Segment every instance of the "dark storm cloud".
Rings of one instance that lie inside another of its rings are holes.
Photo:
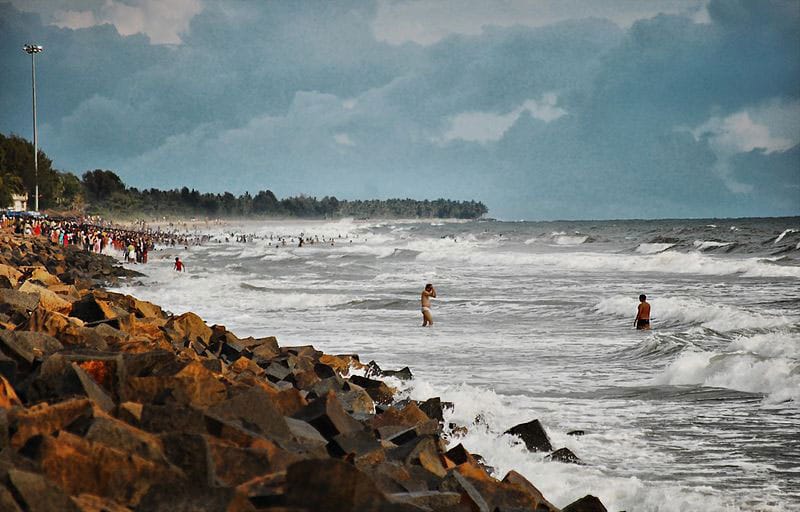
[[[695,6],[688,14],[650,15],[623,27],[604,19],[564,20],[539,26],[517,25],[441,29],[442,36],[402,40],[400,29],[386,42],[375,24],[380,9],[370,2],[206,3],[186,20],[186,30],[177,35],[142,20],[144,34],[120,36],[120,25],[102,24],[74,30],[43,24],[39,16],[0,3],[1,132],[30,133],[29,61],[18,47],[30,39],[47,46],[38,66],[43,147],[60,167],[79,172],[93,167],[113,167],[130,185],[165,187],[188,185],[212,191],[272,189],[279,194],[335,194],[341,197],[393,196],[478,198],[487,201],[494,215],[513,218],[642,217],[779,214],[800,213],[800,204],[775,186],[797,182],[799,127],[796,117],[779,113],[800,111],[800,38],[796,2],[711,2],[700,24]],[[115,20],[110,4],[93,8],[93,18]],[[670,12],[682,12],[688,2],[675,2]],[[175,37],[181,44],[152,44]],[[86,15],[76,3],[72,17]]]

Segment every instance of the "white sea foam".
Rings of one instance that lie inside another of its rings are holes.
[[[730,242],[724,242],[710,241],[696,240],[693,244],[697,249],[701,251],[706,250],[711,248],[724,247],[732,244]]]
[[[790,400],[800,404],[800,336],[780,332],[747,337],[740,337],[722,350],[717,352],[701,351],[689,351],[680,356],[652,381],[656,384],[669,384],[674,385],[697,384],[713,387],[721,387],[741,391],[767,394],[770,402],[779,402]]]
[[[775,239],[774,244],[778,244],[786,235],[797,232],[797,230],[795,229],[786,229]]]
[[[561,235],[555,237],[554,242],[558,245],[579,245],[585,242],[588,238],[588,236],[573,236]]]
[[[654,254],[662,252],[674,246],[676,244],[668,243],[642,243],[636,248],[636,252],[642,254]]]

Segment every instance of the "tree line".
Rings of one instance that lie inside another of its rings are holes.
[[[38,153],[38,177],[40,193],[40,210],[68,210],[95,215],[136,217],[147,216],[244,217],[267,216],[317,218],[323,217],[416,218],[446,218],[475,219],[487,214],[488,208],[481,202],[475,201],[395,199],[377,200],[340,200],[332,196],[326,196],[320,199],[303,195],[278,199],[271,190],[262,190],[253,195],[248,192],[238,196],[231,193],[204,193],[188,188],[166,190],[129,188],[114,171],[97,169],[85,172],[79,179],[75,174],[54,169],[50,158],[41,149]],[[0,133],[0,207],[11,204],[11,195],[29,193],[29,206],[33,204],[35,182],[32,143],[16,135],[6,136]]]

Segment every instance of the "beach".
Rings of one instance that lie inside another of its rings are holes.
[[[491,510],[606,511],[599,498],[586,494],[563,508],[553,505],[522,474],[510,470],[499,480],[482,455],[468,450],[458,440],[469,431],[462,425],[445,421],[445,412],[455,406],[436,397],[413,401],[397,392],[414,375],[408,367],[389,371],[373,361],[362,363],[357,354],[328,355],[310,345],[279,345],[275,336],[239,337],[220,323],[209,325],[194,313],[172,314],[153,303],[104,289],[144,275],[123,267],[112,257],[91,253],[92,244],[58,244],[43,236],[20,236],[5,228],[0,237],[0,440],[4,455],[0,470],[0,502],[5,510],[124,511],[197,510],[220,511],[290,510],[295,511],[357,510],[398,512]],[[530,451],[548,453],[554,464],[580,462],[568,449],[555,450],[540,422],[532,418],[513,427],[509,433]],[[91,225],[72,226],[74,233],[91,233]],[[147,267],[146,260],[129,266]]]
[[[388,368],[411,367],[415,379],[398,385],[401,393],[416,400],[437,396],[456,405],[444,418],[469,428],[463,446],[484,456],[500,475],[513,468],[526,476],[557,506],[574,501],[576,487],[600,497],[609,510],[681,511],[686,510],[796,510],[800,504],[796,479],[800,458],[793,441],[798,435],[798,235],[798,218],[520,223],[515,222],[365,221],[232,223],[225,230],[257,235],[250,243],[212,243],[183,252],[166,251],[147,268],[141,286],[119,289],[160,303],[173,312],[195,311],[210,322],[222,322],[242,336],[267,332],[290,344],[311,343],[327,353],[357,353]],[[532,454],[504,432],[515,424],[539,417],[555,445],[568,447],[587,464],[579,467],[547,461],[544,454]],[[275,247],[268,237],[302,233],[336,239],[335,245]],[[432,305],[434,328],[420,329],[419,294],[427,281],[435,284],[439,296]],[[646,293],[653,309],[652,332],[632,329],[639,293]],[[188,272],[176,277],[169,262],[177,254],[187,263]],[[579,429],[584,436],[566,435]],[[340,244],[338,235],[352,239]]]

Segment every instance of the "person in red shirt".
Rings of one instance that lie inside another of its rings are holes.
[[[181,260],[177,257],[176,256],[174,266],[174,270],[179,271],[177,272],[185,271],[185,266]]]

